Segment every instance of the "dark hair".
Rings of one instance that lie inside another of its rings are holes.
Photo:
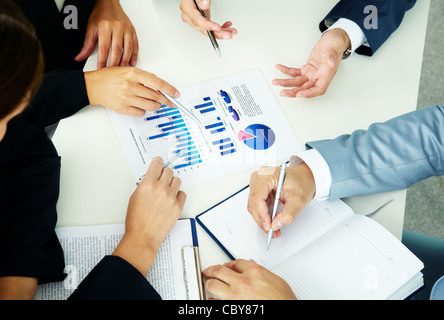
[[[1,0],[0,3],[0,119],[4,118],[9,114],[13,112],[24,99],[29,91],[34,91],[40,82],[41,77],[44,71],[44,60],[40,44],[33,27],[18,7],[10,0]]]

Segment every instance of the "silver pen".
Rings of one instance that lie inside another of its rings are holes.
[[[222,58],[220,49],[216,39],[214,35],[214,32],[210,30],[207,30],[207,33],[211,42],[213,47],[217,53],[220,58]],[[206,18],[206,15],[204,11],[200,9],[198,4],[196,0],[194,0],[194,2],[197,8],[203,17]]]
[[[284,162],[281,167],[280,174],[277,187],[277,191],[276,191],[274,204],[272,213],[271,218],[271,223],[276,215],[279,203],[280,196],[282,189],[282,188],[284,181],[286,170],[287,163],[285,162]],[[271,227],[268,233],[267,250],[267,252],[269,248],[272,240],[273,233],[273,229]]]
[[[160,93],[166,98],[170,101],[182,112],[195,121],[199,124],[201,124],[200,120],[190,111],[177,100],[174,98],[160,91],[157,91]]]

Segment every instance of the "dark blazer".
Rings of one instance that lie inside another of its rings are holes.
[[[84,62],[75,62],[74,58],[82,48],[88,19],[95,2],[90,0],[65,0],[65,6],[72,4],[77,7],[79,15],[79,30],[66,30],[63,26],[64,14],[59,12],[53,0],[15,0],[35,28],[42,45],[45,58],[46,70],[40,89],[25,112],[10,121],[5,137],[0,143],[0,276],[22,276],[39,278],[39,283],[44,283],[63,280],[65,276],[63,252],[55,232],[57,217],[56,207],[59,193],[60,167],[60,159],[54,146],[44,130],[47,126],[72,115],[89,103],[85,85],[83,72]],[[119,257],[107,256],[92,271],[69,299],[160,299],[159,295],[138,270]]]
[[[65,30],[55,3],[51,0],[17,0],[16,2],[34,26],[40,39],[45,57],[46,69],[40,88],[27,109],[9,122],[6,134],[0,145],[0,276],[22,276],[38,278],[40,283],[62,280],[64,276],[64,262],[62,250],[54,230],[57,219],[56,205],[59,193],[60,159],[54,146],[44,131],[45,127],[73,114],[89,103],[82,70],[84,64],[71,61],[82,48],[86,23],[94,1],[77,1],[79,16],[79,26],[84,25],[82,29],[71,31]]]
[[[63,279],[64,260],[62,251],[54,230],[57,219],[56,205],[59,193],[60,159],[53,144],[44,131],[47,125],[70,115],[89,104],[82,71],[59,69],[45,75],[41,88],[26,111],[9,122],[5,137],[0,143],[0,257],[0,276],[19,276],[36,277],[42,283]]]
[[[28,19],[33,24],[44,51],[46,67],[46,72],[59,68],[82,70],[84,66],[84,62],[77,62],[73,59],[80,53],[85,38],[87,23],[92,10],[95,4],[95,0],[66,0],[60,13],[54,1],[55,0],[14,0],[16,4],[20,7]],[[65,7],[69,5],[73,5],[77,8],[78,18],[78,29],[65,29],[63,22],[68,15],[63,12]]]
[[[327,29],[326,21],[331,20],[336,20],[340,18],[345,18],[353,21],[359,25],[366,36],[369,46],[361,46],[355,50],[357,53],[370,56],[374,54],[378,49],[400,25],[406,11],[412,8],[415,4],[417,0],[340,0],[337,4],[328,14],[320,24],[321,32]],[[376,7],[378,14],[378,29],[367,29],[363,23],[369,14],[364,12],[364,8],[368,5],[372,5]]]
[[[160,300],[161,298],[157,292],[142,274],[124,259],[116,256],[106,256],[96,266],[81,283],[78,288],[69,298],[69,300]]]

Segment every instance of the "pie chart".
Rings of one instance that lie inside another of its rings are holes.
[[[262,124],[253,124],[249,126],[244,130],[239,132],[238,136],[239,140],[243,141],[246,146],[254,150],[265,150],[271,147],[275,142],[276,136],[273,130],[267,126]]]

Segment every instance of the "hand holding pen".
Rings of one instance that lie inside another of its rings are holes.
[[[182,13],[182,20],[206,36],[208,31],[212,31],[216,39],[231,39],[237,34],[237,30],[234,28],[232,28],[232,22],[228,21],[221,25],[215,22],[211,21],[211,16],[210,12],[211,0],[182,0],[180,6]],[[205,14],[205,18],[201,12],[201,10]]]
[[[316,189],[314,178],[310,169],[305,163],[294,166],[287,166],[285,170],[285,178],[283,181],[279,201],[283,206],[281,212],[277,213],[273,220],[270,214],[269,206],[275,205],[275,200],[281,174],[281,167],[263,167],[252,173],[250,181],[250,191],[247,209],[254,219],[264,232],[268,233],[273,230],[272,237],[276,238],[280,236],[282,227],[294,221],[301,210],[313,199]]]

